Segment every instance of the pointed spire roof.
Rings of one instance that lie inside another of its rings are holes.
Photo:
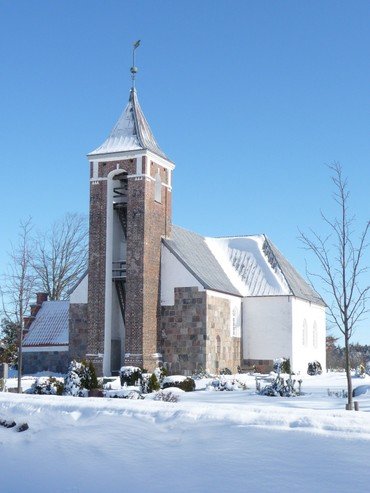
[[[87,155],[90,157],[97,155],[130,151],[143,150],[149,150],[163,158],[168,159],[157,143],[146,119],[141,109],[135,88],[130,89],[130,95],[128,103],[125,109],[108,137],[103,144]]]

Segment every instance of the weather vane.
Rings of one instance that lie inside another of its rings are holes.
[[[138,69],[135,65],[135,51],[140,45],[140,39],[133,44],[133,50],[132,55],[133,61],[132,66],[130,70],[132,79],[133,88],[135,88],[135,77],[138,71]]]

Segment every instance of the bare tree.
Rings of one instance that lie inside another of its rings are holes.
[[[23,319],[25,312],[29,305],[31,297],[34,291],[35,281],[35,275],[32,266],[32,240],[31,236],[32,228],[32,222],[30,217],[28,219],[20,221],[19,227],[18,240],[16,245],[11,244],[11,250],[9,254],[10,259],[7,270],[3,276],[1,292],[3,312],[7,320],[17,325],[18,329],[18,392],[21,392],[22,356],[23,324]]]
[[[345,366],[347,381],[348,397],[347,410],[353,410],[350,352],[349,342],[356,326],[366,311],[366,305],[369,295],[370,286],[362,283],[363,275],[367,269],[363,264],[363,258],[367,245],[366,241],[370,225],[370,221],[367,222],[356,243],[354,237],[354,216],[350,214],[348,206],[349,196],[348,181],[343,175],[340,163],[335,163],[330,166],[335,190],[333,197],[339,209],[338,216],[331,220],[321,211],[321,216],[329,231],[325,238],[312,230],[310,236],[300,232],[300,239],[315,256],[321,268],[321,273],[310,274],[318,279],[332,300],[328,307],[329,313],[332,320],[344,336],[345,350]]]
[[[88,234],[87,221],[85,216],[77,214],[68,213],[60,220],[54,223],[50,232],[38,235],[35,244],[35,250],[33,256],[33,266],[38,278],[40,290],[48,294],[50,300],[57,300],[66,298],[68,291],[77,281],[85,271],[87,267],[88,250],[87,245]]]

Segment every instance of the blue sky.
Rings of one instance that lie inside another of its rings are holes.
[[[312,259],[303,249],[298,239],[298,229],[323,231],[319,209],[335,214],[328,164],[340,161],[349,180],[352,206],[360,226],[369,218],[369,157],[370,3],[366,1],[185,1],[58,1],[0,0],[0,48],[1,66],[0,89],[0,140],[2,148],[0,271],[4,270],[9,242],[16,240],[19,219],[31,215],[36,226],[45,228],[66,212],[88,212],[88,164],[85,155],[103,142],[126,104],[130,86],[131,49],[133,41],[140,39],[142,43],[137,52],[137,89],[142,108],[161,147],[175,163],[173,206],[175,223],[206,235],[267,234],[299,271],[305,273],[305,258],[314,267]],[[357,331],[353,339],[370,344],[370,323],[368,318]]]

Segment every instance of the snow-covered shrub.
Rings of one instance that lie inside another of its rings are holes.
[[[166,376],[168,376],[168,372],[166,368],[163,366],[159,367],[156,367],[154,371],[154,373],[159,383],[161,383]]]
[[[348,394],[347,390],[343,389],[339,390],[332,390],[328,388],[327,391],[328,396],[331,397],[344,398],[348,398]]]
[[[308,365],[307,374],[311,376],[318,375],[322,374],[322,368],[320,362],[316,361],[311,361],[313,362],[309,362]]]
[[[95,369],[92,363],[84,361],[80,363],[74,360],[70,363],[67,374],[65,378],[64,387],[64,395],[81,396],[87,396],[89,390],[93,389],[98,387],[98,383],[96,375]]]
[[[139,392],[132,390],[124,397],[127,399],[133,400],[137,400],[144,399],[144,396]]]
[[[261,395],[269,396],[273,396],[290,397],[300,395],[301,379],[299,382],[299,390],[295,389],[296,380],[294,380],[290,377],[286,380],[278,375],[272,383],[260,389],[258,393]]]
[[[246,389],[246,385],[242,383],[235,379],[229,380],[221,376],[220,378],[214,378],[211,383],[211,384],[207,386],[207,390],[226,391],[242,390]]]
[[[219,375],[232,375],[232,373],[230,369],[226,367],[222,369],[221,369],[219,373],[221,374]]]
[[[206,370],[202,368],[199,368],[196,372],[192,374],[192,378],[195,380],[206,378],[212,378],[213,376]]]
[[[290,360],[289,358],[278,358],[274,360],[273,371],[278,374],[282,373],[289,374],[291,373],[291,369]]]
[[[151,393],[154,391],[158,391],[161,387],[161,383],[168,373],[166,368],[162,367],[156,367],[153,373],[142,373],[142,379],[141,384],[143,394]]]
[[[64,390],[64,383],[56,379],[55,377],[51,377],[47,379],[41,377],[36,379],[28,391],[28,393],[36,394],[41,395],[62,395]]]
[[[360,364],[360,365],[356,367],[355,373],[355,377],[360,378],[365,378],[366,374],[365,367],[363,364]]]
[[[154,397],[154,400],[158,401],[171,402],[178,402],[179,400],[179,396],[170,391],[166,391],[168,392],[162,390],[162,391],[157,392]]]
[[[196,387],[195,381],[190,377],[187,377],[179,375],[175,375],[175,376],[164,377],[162,384],[162,389],[164,389],[172,387],[176,387],[187,392],[194,391]]]
[[[120,372],[121,386],[124,386],[125,383],[128,386],[133,386],[137,384],[142,378],[142,371],[139,367],[131,366],[125,366],[121,367]]]

